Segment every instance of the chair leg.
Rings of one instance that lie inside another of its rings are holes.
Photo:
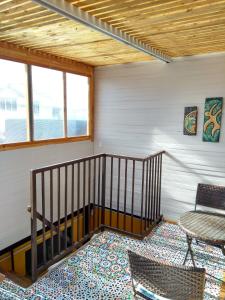
[[[185,265],[189,252],[189,248],[188,248],[186,253],[184,261],[183,260],[183,265]]]
[[[137,296],[137,294],[135,284],[133,278],[132,279],[132,284],[134,295],[133,295],[135,300],[138,299]]]
[[[188,246],[188,249],[184,260],[183,265],[185,265],[189,252],[190,252],[192,262],[194,267],[195,267],[195,264],[193,252],[191,245],[192,243],[192,238],[190,236],[186,235],[187,242]]]
[[[225,246],[223,245],[222,244],[221,249],[224,256],[225,256]]]

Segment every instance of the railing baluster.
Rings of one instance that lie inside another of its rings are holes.
[[[77,239],[79,243],[80,237],[80,163],[78,163],[77,166]]]
[[[155,193],[154,191],[155,197],[154,196],[155,200],[155,209],[154,214],[155,212],[155,217],[154,221],[156,221],[157,207],[157,170],[158,158],[159,157],[155,156]]]
[[[65,210],[64,227],[64,247],[66,250],[67,246],[67,215],[68,203],[67,194],[68,190],[67,192],[68,186],[68,169],[66,165],[65,168],[65,192],[64,190],[65,194]]]
[[[58,254],[60,254],[61,250],[61,235],[60,226],[61,210],[61,186],[60,188],[61,182],[61,177],[60,179],[61,175],[60,168],[56,169],[58,170],[57,175],[57,180],[58,196],[58,200],[57,198],[58,202]]]
[[[131,213],[131,231],[133,234],[133,223],[134,207],[134,194],[135,178],[135,160],[133,160],[133,165],[132,180],[132,198]]]
[[[86,161],[84,161],[83,164],[83,236],[85,236],[86,232],[86,225],[85,227],[86,223],[85,210],[86,194]]]
[[[91,220],[90,218],[91,216],[90,211],[91,213],[90,208],[90,202],[91,194],[90,196],[91,190],[91,160],[89,160],[88,163],[88,227],[87,229],[89,235],[90,232],[90,228]]]
[[[118,180],[117,195],[117,228],[119,228],[119,210],[120,194],[120,174],[121,164],[121,160],[119,157],[118,162]]]
[[[45,265],[47,261],[46,256],[46,243],[45,226],[45,175],[43,171],[41,174],[41,178],[42,194],[42,218],[43,216],[42,225],[42,231],[43,247],[43,261]]]
[[[147,206],[148,192],[148,174],[149,166],[149,162],[147,159],[146,163],[147,167],[146,165],[146,186],[145,190],[146,188],[145,195],[145,231],[147,227],[147,212],[148,204]]]
[[[72,166],[71,173],[72,171],[71,178],[71,234],[72,238],[71,236],[71,242],[73,246],[74,240],[74,164],[72,164]]]
[[[153,184],[154,195],[153,200],[154,200],[153,204],[154,202],[153,215],[153,220],[155,223],[155,218],[156,202],[156,157],[154,157],[154,186]]]
[[[151,189],[151,222],[154,222],[154,166],[155,162],[154,161],[154,156],[152,159],[152,174],[151,178],[152,176]]]
[[[101,177],[101,158],[99,158],[98,165],[98,207],[97,214],[98,228],[100,224],[100,211],[99,213],[100,207],[100,187],[101,181],[100,183]]]
[[[145,170],[145,161],[143,161],[142,166],[142,183],[141,198],[141,221],[140,228],[141,228],[140,232],[142,235],[143,231],[143,224],[142,226],[143,220],[143,209],[144,193],[144,176],[145,172],[144,174]]]
[[[53,171],[51,168],[50,173],[50,216],[51,228],[50,232],[51,231],[51,259],[53,259],[54,253],[54,248],[53,231]]]
[[[124,190],[124,218],[123,227],[125,231],[126,228],[126,212],[127,196],[127,168],[128,162],[126,158],[125,163],[125,175]]]
[[[102,225],[105,225],[105,196],[106,180],[106,158],[105,154],[102,158],[102,202],[101,200],[102,204],[102,207],[101,222]]]
[[[31,261],[32,281],[34,282],[37,278],[37,215],[36,217],[37,211],[37,194],[36,179],[36,175],[32,170],[31,175]]]
[[[158,201],[159,191],[158,187],[159,179],[159,158],[160,157],[156,156],[156,221],[158,218]]]
[[[151,219],[150,221],[151,213],[151,194],[152,188],[151,184],[152,172],[152,160],[150,157],[149,162],[149,180],[148,195],[148,228],[150,227]]]
[[[113,182],[113,157],[111,157],[111,171],[110,186],[110,226],[112,226],[112,198]]]
[[[93,182],[93,230],[95,230],[95,225],[96,209],[95,203],[96,193],[96,160],[94,157],[94,167]]]
[[[161,190],[162,174],[162,154],[160,154],[159,157],[160,157],[159,166],[159,206],[158,208],[159,216],[160,218],[161,210]]]

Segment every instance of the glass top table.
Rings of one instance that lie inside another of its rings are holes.
[[[222,251],[225,256],[225,248],[224,250],[225,242],[225,215],[220,214],[216,213],[196,210],[197,211],[191,211],[186,213],[180,217],[179,224],[182,230],[186,233],[188,246],[188,250],[185,257],[184,264],[185,264],[189,252],[190,252],[193,265],[195,265],[194,261],[193,252],[191,246],[192,240],[193,238],[198,241],[202,241],[209,244],[219,247]]]

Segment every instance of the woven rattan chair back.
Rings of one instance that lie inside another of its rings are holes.
[[[224,210],[225,208],[225,187],[221,186],[212,185],[208,184],[203,184],[199,183],[198,185],[196,199],[196,206],[199,205],[212,208],[220,209]]]
[[[204,290],[205,282],[205,269],[201,268],[188,267],[161,263],[161,262],[154,259],[147,258],[139,255],[131,251],[128,251],[131,275],[134,287],[134,291],[136,294],[135,285],[140,284],[146,289],[158,295],[169,299],[180,300],[199,300],[203,299]]]

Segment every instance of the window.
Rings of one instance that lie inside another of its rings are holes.
[[[43,142],[47,140],[53,140],[53,142],[59,139],[63,141],[65,138],[69,141],[77,137],[89,139],[89,77],[83,76],[42,67],[28,65],[11,61],[0,59],[0,149],[6,144],[21,143],[25,144]]]
[[[58,71],[53,70],[39,67],[34,67],[33,65],[32,70],[33,101],[35,105],[39,107],[39,112],[34,115],[34,140],[43,140],[55,138],[60,138],[64,137],[64,108],[63,77],[63,73]],[[33,112],[36,110],[33,106]]]
[[[27,140],[27,115],[28,111],[26,91],[27,87],[26,78],[26,65],[19,63],[4,60],[0,60],[0,144],[7,143],[23,142]]]
[[[66,73],[66,82],[67,92],[66,91],[67,98],[67,128],[68,136],[74,136],[87,135],[88,129],[88,115],[89,93],[89,83],[87,77]]]

